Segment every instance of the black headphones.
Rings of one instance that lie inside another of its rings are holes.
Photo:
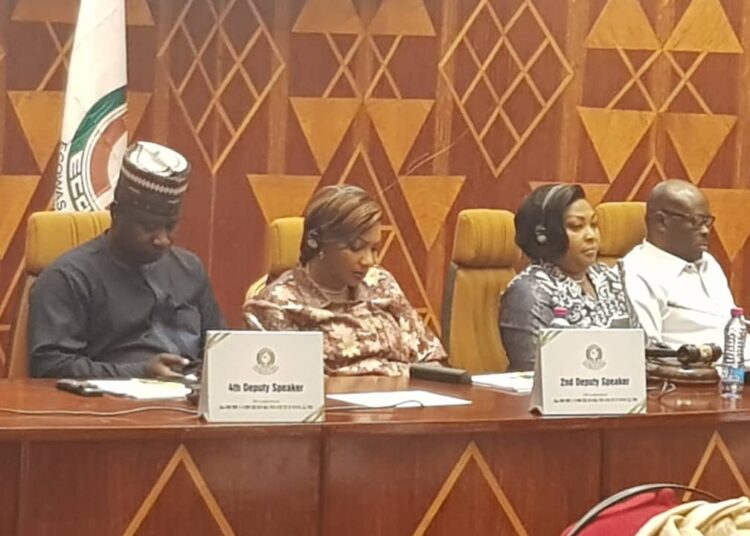
[[[548,204],[558,191],[566,185],[558,184],[550,188],[546,193],[543,199],[541,207],[541,217],[542,223],[535,226],[534,230],[536,242],[541,245],[547,244],[548,240],[546,224],[546,209]]]

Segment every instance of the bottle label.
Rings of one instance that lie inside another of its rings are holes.
[[[741,384],[745,382],[744,381],[745,371],[743,367],[726,366],[725,368],[723,380],[728,383],[737,383]]]

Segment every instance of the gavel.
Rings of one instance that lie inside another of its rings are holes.
[[[694,363],[702,363],[709,364],[714,362],[720,358],[722,354],[722,349],[718,345],[711,343],[697,345],[685,344],[676,349],[669,348],[647,347],[645,351],[647,358],[676,358],[684,368]]]

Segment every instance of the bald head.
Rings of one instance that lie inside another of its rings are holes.
[[[669,179],[656,185],[653,189],[647,201],[647,208],[648,212],[665,209],[676,209],[682,207],[687,203],[697,202],[701,200],[705,202],[705,196],[696,186],[687,181],[676,179]]]
[[[649,242],[666,251],[689,262],[693,262],[700,259],[707,246],[710,227],[713,222],[706,197],[697,187],[688,181],[674,179],[670,179],[655,185],[647,201],[647,237]]]

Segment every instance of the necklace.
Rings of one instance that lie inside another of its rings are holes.
[[[324,287],[320,286],[320,290],[334,303],[341,303],[349,301],[349,287],[345,286],[340,290],[333,291]]]
[[[585,282],[586,276],[585,274],[579,278],[575,278],[571,277],[571,278],[574,282],[578,284],[582,284]]]
[[[318,287],[331,301],[339,303],[349,301],[349,287],[345,284],[339,289],[331,289],[319,283],[312,275],[308,264],[305,269],[310,279],[316,283]]]

